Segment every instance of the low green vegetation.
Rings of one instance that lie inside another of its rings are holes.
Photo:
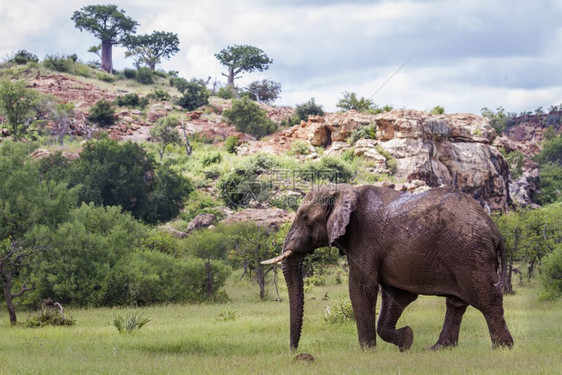
[[[297,353],[289,351],[289,311],[286,291],[282,290],[283,301],[257,302],[252,288],[246,279],[240,280],[240,272],[228,279],[227,291],[232,300],[224,304],[172,305],[146,307],[138,309],[125,308],[67,309],[77,322],[74,327],[47,327],[32,329],[21,326],[11,327],[0,313],[0,360],[6,373],[37,373],[48,374],[151,373],[164,369],[167,374],[204,373],[234,373],[315,374],[340,373],[371,374],[375,371],[382,374],[493,373],[551,374],[559,371],[559,338],[562,334],[562,300],[551,302],[537,301],[538,288],[534,282],[519,288],[517,294],[505,296],[504,303],[507,322],[515,340],[514,349],[492,349],[485,321],[480,312],[470,306],[464,316],[458,348],[434,352],[426,350],[437,340],[445,312],[444,298],[422,296],[408,307],[397,326],[411,325],[415,335],[413,347],[406,353],[400,353],[395,346],[378,339],[376,349],[363,351],[358,344],[355,323],[349,319],[333,324],[325,322],[326,307],[335,308],[348,298],[347,285],[336,285],[332,275],[325,286],[317,286],[306,293],[305,319],[301,344]],[[151,319],[149,324],[131,334],[119,334],[113,324],[116,315],[125,317],[130,313]],[[295,355],[301,352],[311,353],[315,359],[311,364],[295,361]]]

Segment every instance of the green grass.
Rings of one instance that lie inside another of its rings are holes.
[[[295,353],[288,350],[288,302],[257,302],[257,285],[237,280],[240,276],[237,272],[229,282],[228,292],[233,301],[225,304],[176,305],[131,309],[108,309],[64,310],[78,321],[75,327],[10,328],[6,312],[0,314],[0,359],[3,374],[105,374],[268,373],[338,374],[342,373],[413,374],[456,373],[549,374],[560,373],[562,325],[562,302],[539,302],[535,286],[517,289],[518,294],[505,297],[506,318],[515,342],[515,348],[492,350],[484,318],[473,308],[468,309],[463,322],[459,347],[432,353],[426,350],[438,338],[444,314],[444,299],[435,297],[421,297],[409,307],[399,322],[399,326],[407,324],[413,328],[415,336],[414,345],[408,353],[400,353],[396,347],[380,340],[375,350],[362,351],[359,347],[354,323],[326,324],[323,318],[325,305],[334,305],[347,297],[346,285],[316,287],[306,295],[305,320],[299,352],[311,353],[315,358],[315,363],[294,362]],[[112,324],[114,316],[133,311],[151,319],[150,324],[129,335],[120,335]],[[236,312],[234,319],[220,320],[215,317],[228,310]],[[26,314],[20,313],[20,320],[25,320]],[[321,299],[327,292],[329,300]]]

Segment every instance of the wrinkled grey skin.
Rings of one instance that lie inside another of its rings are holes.
[[[438,340],[432,349],[457,345],[462,317],[468,305],[472,305],[483,313],[487,323],[493,346],[513,346],[513,340],[508,330],[503,314],[501,281],[498,272],[498,258],[506,259],[503,241],[495,225],[475,200],[460,192],[444,188],[434,189],[418,194],[401,193],[390,189],[372,186],[337,185],[323,187],[308,194],[299,209],[285,240],[283,251],[292,250],[294,254],[282,262],[282,266],[289,292],[290,310],[290,347],[297,349],[301,333],[304,301],[302,267],[303,258],[317,248],[329,245],[336,246],[349,258],[349,292],[356,319],[359,341],[362,347],[375,347],[377,330],[381,339],[395,344],[402,350],[408,350],[414,341],[411,327],[396,328],[396,324],[405,307],[416,299],[419,294],[445,296],[447,309],[443,328]],[[378,321],[375,320],[376,299],[380,287],[382,294],[382,305]],[[502,260],[502,270],[505,278],[505,266]]]

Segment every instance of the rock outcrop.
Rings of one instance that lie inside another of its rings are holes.
[[[216,224],[218,220],[215,215],[208,213],[202,213],[193,218],[187,227],[186,232],[188,235],[192,232],[196,230],[209,227]]]
[[[222,221],[223,223],[230,224],[240,222],[252,222],[260,226],[278,230],[279,227],[285,223],[293,220],[295,215],[294,213],[278,208],[270,208],[268,209],[246,209],[237,212]]]
[[[373,160],[373,173],[383,173],[392,174],[403,181],[410,182],[420,180],[431,187],[447,185],[457,188],[471,195],[488,208],[506,210],[509,201],[508,176],[508,166],[501,154],[493,145],[495,132],[486,118],[472,114],[433,115],[426,112],[411,110],[397,110],[373,115],[364,114],[352,111],[341,114],[311,117],[308,122],[296,126],[286,131],[286,137],[306,139],[314,146],[324,146],[329,150],[334,147],[333,153],[347,148],[339,143],[344,141],[358,128],[364,126],[373,126],[376,130],[376,139],[360,139],[354,146],[354,155]]]

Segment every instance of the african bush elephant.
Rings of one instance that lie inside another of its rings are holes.
[[[408,350],[414,341],[411,327],[396,328],[396,324],[405,307],[416,299],[419,294],[446,296],[446,313],[443,328],[437,342],[432,349],[457,345],[462,316],[469,304],[482,312],[487,322],[493,346],[513,346],[513,341],[504,319],[502,300],[502,281],[505,277],[505,252],[503,240],[491,219],[474,199],[460,192],[446,188],[438,188],[415,194],[403,193],[387,188],[368,186],[333,185],[321,187],[307,194],[299,208],[285,240],[282,255],[262,263],[269,264],[281,262],[289,293],[290,311],[290,348],[297,349],[301,334],[304,298],[302,268],[303,258],[317,248],[333,245],[349,258],[349,293],[355,315],[359,341],[362,347],[375,347],[377,330],[381,338],[396,345],[402,350]],[[374,318],[379,285],[382,292],[382,305],[378,321]],[[499,257],[502,261],[502,279],[498,274]]]

